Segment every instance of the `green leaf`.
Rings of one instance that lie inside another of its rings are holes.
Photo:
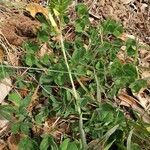
[[[89,27],[88,31],[89,29],[89,34],[88,32],[89,36],[89,37],[91,41],[91,45],[95,45],[94,46],[101,44],[100,43],[99,30],[98,32],[97,28],[93,27]]]
[[[5,69],[5,65],[4,64],[3,66],[1,62],[0,64],[0,80],[5,79],[3,78],[9,77],[15,73],[14,69],[12,68],[7,68],[7,65]]]
[[[87,6],[82,3],[78,3],[78,5],[76,7],[76,11],[79,16],[83,16],[88,14],[88,11]]]
[[[36,123],[41,124],[45,119],[48,115],[49,114],[49,110],[46,106],[40,110],[40,114],[39,112],[35,117],[35,119]]]
[[[33,54],[39,50],[39,45],[36,43],[30,42],[26,42],[23,46],[27,51],[28,53],[32,53]]]
[[[101,108],[102,111],[110,111],[111,112],[116,110],[112,107],[113,106],[107,103],[103,103],[100,108]]]
[[[115,83],[111,88],[110,92],[109,93],[109,97],[112,98],[115,96],[116,96],[117,92],[119,91],[120,87],[118,87]]]
[[[81,40],[82,39],[76,39],[74,46],[74,50],[75,49],[72,55],[72,61],[75,63],[79,63],[79,59],[81,61],[84,56],[85,52],[86,54],[86,50],[83,46],[83,44]]]
[[[15,108],[10,105],[0,105],[0,117],[4,118],[8,120],[11,120],[12,116],[13,118],[13,113],[17,110]]]
[[[25,107],[26,108],[29,104],[30,103],[32,94],[31,93],[23,99],[21,103],[20,107]]]
[[[79,150],[75,142],[70,142],[68,145],[68,146],[67,150]]]
[[[13,123],[11,126],[11,130],[13,134],[16,134],[20,132],[20,128],[21,124],[20,122],[15,122],[17,123]]]
[[[114,61],[111,65],[110,72],[114,78],[118,78],[123,76],[124,74],[123,69],[123,65],[119,62],[121,61],[115,60]]]
[[[38,39],[42,42],[48,42],[49,38],[49,34],[44,30],[40,30],[38,33]]]
[[[51,150],[59,150],[57,144],[55,142],[53,137],[51,135],[50,138]]]
[[[129,135],[127,139],[127,150],[132,150],[131,147],[131,140],[133,132],[133,128],[129,133]]]
[[[137,80],[131,84],[130,85],[129,87],[131,88],[134,93],[135,93],[139,92],[141,88],[143,88],[147,86],[147,81],[142,79],[138,79],[140,80]]]
[[[27,54],[26,54],[25,58],[25,62],[28,66],[32,66],[37,64],[38,62],[38,60],[34,54],[29,53]]]
[[[116,95],[119,90],[120,89],[124,87],[126,87],[127,84],[130,83],[130,78],[125,76],[120,76],[122,77],[119,77],[115,79],[113,87],[111,87],[110,96],[112,97]]]
[[[119,37],[123,32],[123,28],[121,24],[118,24],[118,25],[113,32],[113,34],[115,37]]]
[[[51,143],[50,142],[49,135],[45,135],[40,144],[40,150],[48,150],[49,147]]]
[[[28,93],[30,94],[28,95],[22,100],[20,105],[19,112],[22,114],[27,111],[26,110],[26,109],[30,102],[31,101],[32,93]]]
[[[80,32],[79,33],[84,31],[85,25],[84,23],[80,22],[80,20],[76,20],[75,29],[76,32]]]
[[[113,141],[106,146],[105,147],[103,150],[109,150],[111,146],[112,146],[116,139],[113,140]]]
[[[119,124],[118,124],[116,125],[112,128],[107,131],[103,138],[104,138],[106,142],[112,134],[119,128]]]
[[[83,16],[82,18],[78,18],[75,23],[75,31],[80,33],[84,32],[85,29],[89,22],[89,20],[87,16]]]
[[[89,17],[87,8],[84,4],[80,3],[76,6],[76,11],[79,17],[80,18],[76,19],[75,24],[75,31],[81,33],[79,32],[83,32],[85,28],[89,23]]]
[[[122,25],[114,20],[110,20],[112,19],[108,20],[107,20],[102,23],[103,31],[105,34],[111,34],[117,37],[123,33],[123,29]]]
[[[54,81],[56,84],[61,86],[64,85],[65,81],[65,75],[63,73],[59,73],[55,78]]]
[[[105,122],[109,123],[114,121],[114,114],[115,110],[114,109],[110,104],[106,103],[105,103],[100,106],[100,110],[99,114],[100,118],[103,122]]]
[[[95,67],[97,70],[104,71],[104,66],[105,68],[103,60],[99,60],[96,64]],[[103,73],[104,73],[104,72],[103,71]]]
[[[29,134],[30,130],[30,129],[32,126],[32,124],[27,122],[21,122],[20,124],[20,128],[21,132],[27,135]]]
[[[64,15],[63,18],[64,23],[67,24],[69,23],[70,19],[67,15]]]
[[[37,145],[37,143],[30,138],[28,137],[27,137],[23,139],[19,142],[19,150],[38,150]]]
[[[10,94],[9,93],[8,100],[9,100],[13,103],[14,103],[15,106],[19,107],[21,103],[21,99],[22,99],[19,93],[15,92],[14,92]]]
[[[55,9],[59,12],[61,16],[65,13],[67,8],[71,1],[72,0],[50,0],[49,3],[50,4],[48,4],[50,9]]]
[[[36,123],[41,124],[44,120],[46,118],[43,117],[43,113],[41,112],[35,116],[35,119]]]
[[[141,150],[141,147],[137,144],[133,143],[131,146],[131,149],[134,150]]]
[[[134,56],[135,55],[137,50],[136,41],[133,39],[128,39],[126,42],[126,49],[128,56]]]
[[[129,77],[130,81],[128,82],[133,82],[136,78],[137,80],[138,75],[136,67],[132,64],[126,64],[123,66],[124,76]]]
[[[66,138],[60,146],[60,150],[67,150],[69,142],[70,142],[70,139],[68,137],[67,140]]]
[[[136,47],[135,46],[131,46],[126,49],[127,51],[128,56],[134,56],[136,53]]]
[[[40,63],[47,66],[49,66],[51,64],[50,61],[50,56],[46,54],[42,57],[41,56]]]
[[[44,74],[41,75],[40,80],[40,84],[44,85],[42,84],[46,85],[49,84],[53,81],[52,76],[53,75],[48,75],[44,73]]]
[[[40,144],[40,150],[49,150],[49,147],[51,147],[51,150],[58,150],[57,144],[55,142],[52,136],[48,135],[44,135],[44,136]]]
[[[111,45],[111,47],[109,51],[109,57],[111,61],[113,61],[117,58],[117,54],[120,50],[123,44],[123,43],[120,39],[116,39],[114,40],[110,43]]]
[[[102,55],[107,53],[112,47],[111,43],[109,42],[104,41],[103,44],[98,48],[100,49],[98,49],[100,54]]]

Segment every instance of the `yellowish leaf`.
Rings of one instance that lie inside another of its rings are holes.
[[[39,13],[43,14],[47,19],[49,19],[52,25],[58,34],[59,32],[59,30],[55,21],[52,14],[48,11],[48,9],[43,7],[40,5],[36,3],[29,3],[26,7],[26,11],[28,11],[29,12],[31,16],[35,18],[36,14]],[[58,15],[58,13],[54,8],[54,13],[57,13],[54,15]]]
[[[28,11],[29,12],[31,16],[35,18],[36,14],[39,13],[43,14],[47,19],[48,17],[48,9],[43,7],[43,6],[40,5],[36,3],[29,3],[26,7],[26,11]]]

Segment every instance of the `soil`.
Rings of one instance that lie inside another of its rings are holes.
[[[29,40],[35,38],[36,36],[36,32],[40,25],[39,22],[28,17],[13,8],[10,8],[6,6],[2,5],[0,5],[0,27],[1,31],[4,35],[10,44],[17,46],[21,46],[25,40]]]
[[[147,0],[130,0],[126,1],[120,0],[88,0],[80,0],[78,1],[83,2],[88,6],[89,10],[90,16],[93,17],[95,22],[97,22],[110,18],[114,19],[122,23],[124,27],[128,33],[138,37],[140,39],[147,44],[150,44],[150,2]],[[36,37],[36,32],[39,26],[39,22],[30,17],[23,14],[24,11],[18,11],[18,8],[14,7],[9,7],[3,4],[1,4],[3,2],[1,2],[0,9],[0,22],[1,20],[0,26],[3,33],[7,39],[9,43],[17,46],[21,46],[24,41],[28,39],[31,39]],[[23,6],[27,3],[31,2],[35,2],[44,5],[46,4],[46,0],[21,0],[16,0],[16,3],[19,3],[19,6]]]
[[[96,24],[105,19],[111,18],[121,22],[125,29],[125,33],[132,35],[139,38],[142,42],[150,46],[150,0],[78,0],[78,2],[84,2],[88,7],[90,19],[92,20],[92,23]],[[10,45],[17,47],[21,47],[24,42],[28,40],[32,40],[36,39],[36,34],[41,24],[34,18],[29,15],[25,10],[25,5],[30,2],[35,2],[45,6],[47,0],[1,0],[4,2],[0,2],[0,35],[2,31],[2,33],[7,40]],[[147,78],[150,74],[149,70],[150,66],[150,54],[148,50],[142,49],[139,52],[139,59],[141,59],[140,65],[142,65],[149,71],[143,71],[142,78]],[[69,133],[70,129],[68,128],[66,123],[60,121],[57,125],[58,131],[53,131],[51,134],[55,137],[60,138],[62,133]],[[18,137],[11,135],[7,142],[10,149],[18,149],[17,145],[17,141],[22,138],[22,136]],[[46,132],[50,133],[52,129],[51,129],[46,126],[52,126],[53,123],[56,122],[56,118],[50,118],[45,125],[42,130]],[[70,7],[69,11],[70,15],[70,19],[72,20],[76,17],[74,12],[75,0]],[[33,133],[37,136],[41,134],[41,128],[33,127]],[[45,54],[46,52],[47,45],[44,45],[39,54],[39,56]],[[0,148],[6,146],[4,141],[0,141]],[[1,61],[1,57],[4,57],[0,46],[0,63]],[[122,57],[123,54],[121,50],[122,56],[120,53],[118,57]],[[74,34],[68,34],[74,37]],[[7,4],[11,2],[13,5]],[[25,96],[27,91],[24,91]],[[14,57],[15,61],[16,63],[16,57]],[[90,80],[88,79],[81,79],[84,80]],[[12,58],[12,54],[8,54],[11,56]],[[142,90],[142,95],[144,93]],[[122,60],[125,61],[127,60]]]
[[[138,37],[144,42],[148,44],[150,44],[150,5],[148,1],[140,0],[141,1],[135,0],[129,0],[132,2],[128,3],[126,2],[128,1],[118,0],[100,0],[102,1],[96,0],[95,1],[89,0],[84,0],[82,1],[88,5],[90,14],[99,20],[102,20],[110,18],[114,19],[122,23],[124,27],[128,33]]]

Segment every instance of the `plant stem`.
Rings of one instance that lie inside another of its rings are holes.
[[[72,76],[71,72],[67,59],[65,50],[63,38],[62,33],[60,33],[60,42],[63,54],[66,66],[67,66],[67,68],[69,76],[73,90],[74,96],[77,101],[78,98],[77,93],[75,87]]]
[[[67,59],[66,52],[64,44],[64,40],[62,32],[62,26],[61,22],[62,22],[60,18],[59,18],[57,14],[54,13],[59,22],[59,28],[51,13],[50,11],[49,13],[49,19],[56,32],[57,32],[60,39],[60,43],[64,58],[65,62],[68,72],[72,87],[73,90],[73,94],[75,98],[78,112],[79,114],[79,125],[80,135],[82,143],[83,150],[87,150],[87,146],[85,133],[83,129],[83,121],[81,109],[79,103],[79,98],[74,84],[72,75]]]
[[[62,33],[61,24],[60,27],[60,34],[59,32],[60,36],[59,34],[60,38],[60,41],[61,47],[63,54],[66,66],[67,66],[67,68],[69,76],[73,90],[74,96],[76,100],[76,103],[79,115],[79,127],[81,140],[82,142],[83,150],[87,150],[87,146],[85,133],[83,129],[83,121],[81,109],[78,102],[79,102],[79,98],[74,84],[71,71],[67,60],[66,51],[64,46],[64,42]]]

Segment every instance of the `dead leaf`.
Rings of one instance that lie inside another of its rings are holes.
[[[0,46],[0,62],[1,64],[4,60],[5,55],[3,50]]]
[[[54,117],[50,117],[52,118],[49,118],[45,121],[43,129],[44,131],[44,133],[48,133],[52,135],[55,139],[59,139],[61,138],[63,134],[68,134],[70,131],[69,125],[64,121],[59,118]]]
[[[2,140],[0,140],[0,150],[9,150],[5,147],[7,147],[7,144]]]
[[[8,95],[12,88],[11,85],[12,87],[11,79],[10,78],[7,78],[3,79],[0,83],[0,104],[5,104],[4,100],[7,95]],[[5,126],[7,125],[9,121],[5,119],[1,119],[0,117],[0,130],[1,128],[0,133],[4,132],[3,131],[3,128],[5,131]]]
[[[52,51],[53,50],[49,48],[46,43],[44,43],[41,48],[39,52],[38,51],[38,56],[41,57],[42,57],[46,54],[49,55],[53,53]]]
[[[120,1],[124,4],[128,4],[134,1],[135,0],[122,0]]]
[[[143,88],[137,93],[133,93],[134,95],[139,101],[141,105],[145,110],[145,111],[149,111],[150,109],[150,96],[144,91],[147,90]]]
[[[127,63],[131,63],[135,60],[133,58],[128,56],[126,52],[126,46],[123,46],[119,49],[121,50],[117,53],[116,57],[117,55],[117,58],[122,62],[120,63],[126,64]]]
[[[100,2],[99,0],[99,4],[104,7],[105,3],[105,0],[101,0]]]
[[[8,95],[12,88],[12,83],[10,78],[6,78],[1,81],[0,82],[0,103],[3,103],[4,100],[7,95]]]
[[[1,119],[0,117],[0,131],[1,133],[1,129],[7,125],[9,121],[5,119]]]
[[[14,52],[8,52],[7,57],[8,63],[9,63],[13,66],[19,66],[19,59],[18,55],[17,50]]]
[[[150,66],[150,53],[148,54],[147,54],[145,58],[141,59],[141,66],[145,68],[148,68],[149,70]]]
[[[142,79],[147,79],[147,83],[149,87],[150,85],[150,71],[144,71],[144,73],[143,71],[141,75]]]
[[[126,102],[129,106],[133,107],[134,105],[138,105],[137,100],[123,92],[120,93],[120,95],[119,93],[117,97],[122,101]]]
[[[23,89],[19,89],[19,94],[20,92],[21,97],[26,97],[28,94],[30,90],[29,90],[26,88],[21,88]]]
[[[140,7],[141,11],[145,12],[144,11],[148,8],[148,5],[144,3],[140,5],[142,6]]]
[[[43,7],[40,5],[36,3],[29,3],[26,7],[26,11],[30,12],[30,15],[35,18],[35,17],[37,13],[42,13],[47,19],[48,17],[48,9]]]
[[[136,38],[132,35],[126,34],[128,33],[124,33],[118,37],[120,38],[120,39],[124,41],[125,41],[129,38],[134,39]]]
[[[125,33],[124,33],[122,34],[118,37],[118,38],[124,41],[127,41],[129,39],[137,40],[139,44],[144,46],[148,46],[146,43],[142,42],[142,40],[137,37],[136,37],[133,35]]]
[[[11,137],[10,135],[7,141],[8,145],[8,146],[10,150],[19,150],[18,144],[20,140],[24,138],[25,136],[26,135],[18,134],[14,134],[16,135],[12,134]]]
[[[139,55],[141,59],[147,56],[148,52],[149,51],[144,48],[140,48],[139,51]]]
[[[123,101],[122,105],[123,104],[125,103],[125,106],[130,107],[128,106],[132,107],[133,110],[139,113],[143,121],[147,123],[150,123],[150,116],[142,106],[143,105],[134,98],[130,96],[123,92],[121,93],[119,93],[117,97],[121,100],[121,103]]]
[[[0,136],[4,136],[8,131],[9,129],[10,131],[10,128],[8,120],[0,120],[1,127],[0,132]],[[4,122],[3,123],[3,121],[4,121]]]
[[[91,78],[87,77],[81,77],[78,79],[82,82],[86,82],[91,80]]]

